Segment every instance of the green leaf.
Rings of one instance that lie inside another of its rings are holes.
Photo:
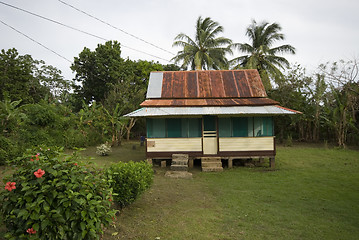
[[[39,217],[38,213],[34,211],[34,212],[31,213],[30,218],[33,220],[38,220],[39,218]]]
[[[49,212],[50,211],[50,207],[48,203],[45,201],[43,204],[43,208],[45,212]]]
[[[93,195],[90,193],[87,195],[87,200],[90,200],[91,199]]]
[[[39,223],[36,223],[32,226],[34,230],[38,231],[39,229]]]
[[[23,217],[24,221],[25,220],[28,218],[29,214],[29,212],[25,209],[21,209],[23,210],[20,210],[18,214],[18,218]]]
[[[81,215],[84,220],[86,216],[86,211],[81,211]]]
[[[41,228],[42,230],[46,229],[46,227],[50,225],[50,221],[48,219],[44,219],[41,223]]]
[[[84,231],[86,227],[85,223],[83,222],[81,222],[80,225],[81,230]]]
[[[88,232],[85,230],[81,232],[83,233],[81,235],[83,240]]]

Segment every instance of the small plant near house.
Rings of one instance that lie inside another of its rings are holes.
[[[107,142],[103,144],[102,144],[97,147],[96,153],[101,156],[105,156],[109,155],[109,154],[112,150],[111,151],[111,147]]]
[[[151,165],[144,161],[140,162],[135,162],[131,161],[127,163],[120,162],[113,164],[106,170],[105,174],[113,190],[114,194],[114,200],[122,207],[126,206],[134,202],[146,189],[150,188],[153,181],[153,170]]]
[[[7,230],[5,237],[11,239],[98,239],[103,232],[103,227],[110,224],[115,214],[115,210],[111,210],[112,198],[112,191],[106,180],[98,173],[93,174],[96,170],[85,167],[78,163],[78,157],[76,152],[70,156],[62,154],[56,154],[49,148],[44,148],[43,151],[36,152],[32,155],[24,155],[22,160],[13,175],[4,179],[5,187],[0,193],[0,210],[2,218]]]

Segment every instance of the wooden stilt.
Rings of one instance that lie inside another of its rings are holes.
[[[188,166],[189,168],[193,168],[194,163],[194,159],[192,158],[188,160]]]
[[[148,164],[153,165],[152,159],[150,158],[148,158],[147,161]]]
[[[161,161],[161,167],[164,168],[166,167],[166,161]]]
[[[275,157],[271,157],[270,159],[269,157],[270,167],[271,168],[275,168]]]
[[[228,168],[232,168],[233,166],[233,158],[229,158],[228,161]]]

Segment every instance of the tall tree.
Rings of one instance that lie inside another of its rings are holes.
[[[29,55],[19,55],[18,51],[14,48],[6,50],[1,50],[0,55],[0,101],[6,98],[12,101],[22,100],[21,104],[36,103],[45,98],[46,96],[51,97],[54,93],[52,87],[56,85],[61,88],[68,83],[62,78],[60,71],[53,67],[45,65],[44,61],[35,60]]]
[[[107,93],[110,89],[111,84],[114,84],[120,81],[125,81],[127,76],[132,71],[127,68],[128,60],[123,59],[121,56],[121,50],[120,43],[109,41],[104,44],[98,44],[97,48],[93,51],[85,47],[78,57],[75,57],[74,63],[71,65],[71,69],[76,72],[75,81],[82,83],[77,86],[75,91],[80,101],[80,104],[83,99],[87,104],[94,100],[99,102],[103,102]]]
[[[283,57],[277,55],[279,54],[288,53],[295,54],[295,48],[288,44],[272,47],[276,42],[285,39],[284,34],[280,33],[282,29],[278,23],[269,24],[268,22],[263,22],[258,24],[254,19],[247,29],[246,34],[252,42],[248,43],[236,43],[232,46],[239,49],[238,50],[247,54],[233,59],[230,62],[237,68],[242,68],[257,69],[261,76],[263,83],[267,90],[271,88],[270,78],[274,80],[283,76],[279,68],[283,69],[289,66],[289,62]]]
[[[223,32],[223,27],[208,17],[203,20],[201,16],[197,19],[196,26],[196,31],[194,40],[189,36],[183,33],[178,34],[175,39],[173,46],[183,47],[172,60],[176,63],[182,62],[182,68],[187,69],[189,65],[192,70],[213,69],[219,69],[228,68],[228,61],[225,55],[232,52],[229,46],[233,42],[229,39],[224,37],[216,37]]]
[[[347,61],[341,60],[337,62],[322,64],[318,68],[324,76],[331,89],[331,96],[328,96],[329,100],[331,98],[333,100],[328,103],[327,112],[328,113],[327,124],[333,128],[336,134],[338,146],[345,147],[348,136],[352,136],[353,142],[358,142],[359,125],[358,121],[359,111],[359,61],[356,59]]]

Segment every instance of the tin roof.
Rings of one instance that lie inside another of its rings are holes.
[[[222,98],[242,98],[263,97],[267,97],[265,90],[257,70],[251,69],[244,70],[217,70],[195,71],[177,71],[155,72],[151,72],[147,95],[147,99],[161,98],[164,99],[196,99],[213,98],[217,99]]]
[[[220,107],[158,107],[145,107],[125,115],[125,117],[152,117],[175,116],[192,116],[215,115],[277,115],[284,115],[291,114],[289,115],[300,113],[300,112],[282,107],[277,105],[271,105],[269,106],[242,106]]]
[[[278,102],[268,98],[236,98],[232,99],[226,98],[220,99],[210,98],[208,99],[152,99],[146,100],[140,105],[143,107],[177,107],[184,106],[188,107],[203,106],[258,106],[271,105],[275,105],[279,104]]]
[[[140,105],[144,107],[124,116],[129,117],[146,117],[169,116],[190,116],[212,115],[273,115],[296,114],[301,112],[281,107],[278,102],[268,98],[257,70],[249,69],[251,70],[217,70],[195,71],[177,71],[151,72],[147,94],[147,99]]]

